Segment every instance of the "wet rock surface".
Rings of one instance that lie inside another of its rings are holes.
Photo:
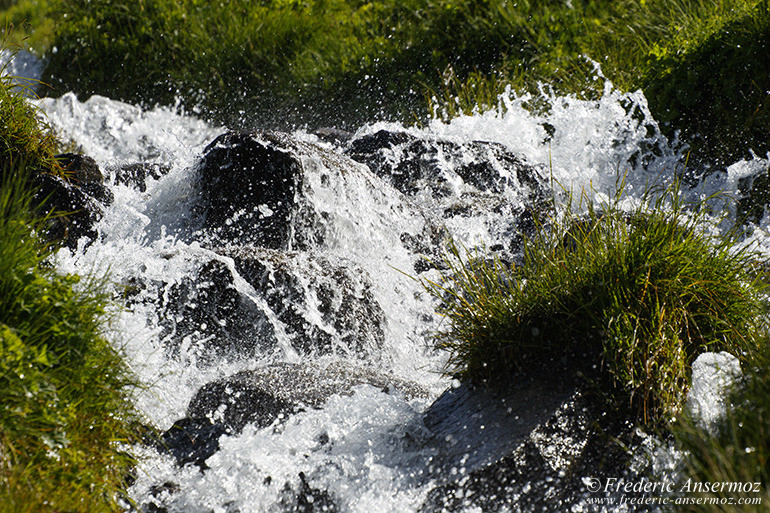
[[[421,139],[408,133],[382,130],[375,133],[352,139],[345,153],[354,160],[365,164],[376,174],[388,180],[401,192],[412,195],[423,192],[426,184],[435,196],[449,195],[458,177],[465,184],[483,192],[502,193],[508,187],[514,186],[537,201],[546,200],[544,182],[545,174],[543,169],[530,165],[498,143],[483,141],[474,141],[462,144],[442,139],[431,140]]]
[[[305,408],[321,408],[333,394],[349,395],[357,385],[369,385],[388,393],[402,394],[409,398],[427,396],[427,391],[417,384],[406,381],[365,368],[357,367],[339,362],[323,368],[309,364],[295,364],[283,363],[270,365],[251,371],[243,371],[231,376],[207,384],[198,391],[189,403],[186,417],[178,421],[161,436],[161,449],[174,456],[179,465],[193,463],[202,469],[206,468],[205,461],[219,449],[219,437],[224,434],[238,434],[248,425],[264,428]]]
[[[548,175],[544,167],[531,165],[498,143],[483,141],[460,143],[447,140],[418,138],[406,132],[381,131],[352,139],[344,152],[352,159],[367,165],[373,172],[408,196],[418,196],[424,201],[428,195],[433,206],[432,214],[448,222],[455,218],[474,218],[484,225],[498,242],[495,246],[509,255],[519,251],[523,233],[531,235],[536,227],[536,220],[545,218],[552,209],[552,193]]]
[[[202,264],[194,276],[186,276],[176,283],[158,289],[158,306],[164,314],[160,318],[162,333],[172,354],[178,353],[183,345],[199,345],[198,361],[203,364],[211,364],[222,358],[241,356],[256,356],[260,351],[269,350],[275,343],[274,329],[265,311],[251,299],[236,288],[232,271],[222,260],[212,259]]]
[[[172,357],[194,351],[198,365],[211,365],[222,359],[252,357],[279,349],[278,331],[293,349],[303,355],[321,355],[334,354],[363,357],[383,345],[387,321],[385,313],[376,299],[366,272],[349,262],[320,254],[285,252],[245,246],[239,248],[219,249],[209,257],[193,259],[190,272],[174,281],[146,281],[135,279],[125,285],[125,301],[129,309],[139,303],[150,303],[157,312],[161,338]]]
[[[586,511],[594,511],[584,500],[590,491],[586,481],[641,477],[646,462],[631,472],[632,449],[640,447],[644,440],[622,416],[610,414],[597,398],[592,396],[575,380],[558,379],[554,381],[541,380],[517,384],[515,391],[495,392],[465,385],[447,391],[427,411],[425,422],[441,448],[435,471],[437,486],[429,492],[420,512],[459,512],[478,507],[482,511],[569,511],[574,507],[584,507]]]
[[[207,227],[216,240],[236,242],[240,244],[251,244],[274,249],[288,249],[291,237],[291,223],[295,213],[297,191],[301,187],[302,169],[301,164],[280,137],[271,133],[229,132],[217,138],[204,150],[204,154],[198,166],[200,189],[204,197],[203,216]]]
[[[113,195],[105,185],[102,173],[95,161],[90,156],[68,153],[55,156],[65,172],[66,178],[40,173],[33,178],[32,186],[35,191],[32,202],[38,206],[38,211],[44,214],[53,213],[53,217],[48,222],[47,237],[52,240],[60,241],[69,248],[76,248],[79,240],[83,237],[93,240],[99,236],[94,225],[103,217],[105,207],[112,203]]]
[[[224,250],[223,254],[233,258],[237,272],[246,280],[265,301],[277,318],[282,322],[295,350],[304,354],[354,353],[363,354],[381,346],[384,340],[385,313],[373,295],[371,284],[365,271],[353,263],[316,253],[286,253],[250,247],[242,247],[234,250]]]
[[[55,157],[59,162],[68,177],[70,182],[95,199],[100,202],[105,206],[109,206],[113,202],[114,198],[113,194],[105,184],[104,176],[95,160],[89,156],[75,153],[60,154]]]

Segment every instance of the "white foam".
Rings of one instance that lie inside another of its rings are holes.
[[[718,421],[723,417],[726,411],[726,401],[729,388],[741,374],[740,364],[737,358],[729,353],[723,351],[719,353],[708,352],[699,355],[692,365],[692,385],[687,397],[687,405],[698,426],[709,431],[713,434]]]

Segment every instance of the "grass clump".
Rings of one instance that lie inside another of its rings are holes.
[[[756,352],[763,328],[759,321],[762,305],[758,280],[752,273],[752,257],[747,251],[736,251],[730,238],[710,236],[701,229],[705,214],[686,215],[675,188],[652,199],[652,195],[630,213],[622,210],[617,199],[598,206],[588,201],[586,214],[576,215],[569,208],[564,218],[526,241],[522,264],[511,269],[473,257],[469,263],[455,246],[449,246],[448,267],[440,282],[425,283],[429,291],[443,300],[440,312],[450,321],[447,329],[436,334],[437,347],[449,351],[449,372],[462,379],[494,385],[510,384],[520,370],[541,371],[551,368],[579,370],[598,382],[600,391],[609,385],[611,402],[620,407],[629,407],[640,424],[659,428],[679,410],[688,387],[691,364],[700,352],[725,350],[747,359]]]
[[[12,169],[25,169],[59,174],[63,173],[55,158],[58,147],[58,141],[51,131],[42,126],[36,115],[35,111],[25,99],[15,90],[10,77],[2,74],[0,69],[0,168],[5,172]],[[3,43],[0,47],[7,47]],[[23,162],[25,166],[19,166]]]
[[[118,503],[133,461],[117,444],[131,440],[133,412],[128,399],[128,391],[133,382],[121,357],[103,336],[106,298],[100,292],[98,282],[56,272],[48,259],[56,248],[40,238],[47,220],[35,216],[29,177],[38,172],[59,172],[50,157],[52,141],[35,122],[34,114],[12,90],[9,81],[0,81],[0,113],[6,122],[0,125],[0,139],[3,151],[0,163],[0,512],[82,511],[95,512],[121,510]]]

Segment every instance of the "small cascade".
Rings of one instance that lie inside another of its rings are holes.
[[[528,97],[505,96],[501,109],[414,128],[386,122],[367,125],[354,134],[321,132],[232,132],[170,108],[147,110],[99,96],[81,102],[73,94],[36,101],[58,133],[97,162],[112,199],[101,203],[95,238],[81,237],[56,255],[61,271],[108,277],[114,306],[108,335],[145,386],[135,391],[135,403],[154,438],[131,449],[140,459],[130,494],[142,511],[194,512],[317,511],[359,512],[464,510],[468,504],[501,506],[490,498],[463,503],[464,493],[483,494],[484,466],[510,453],[512,461],[537,467],[542,479],[563,480],[567,468],[590,469],[586,451],[601,451],[600,442],[588,434],[586,415],[593,411],[568,378],[552,380],[558,387],[525,389],[506,410],[492,411],[442,373],[447,356],[431,347],[430,336],[442,323],[419,280],[438,280],[444,246],[450,239],[467,248],[480,248],[510,265],[520,256],[522,237],[554,213],[554,197],[605,199],[625,180],[624,197],[632,204],[653,184],[672,184],[683,160],[682,150],[661,135],[641,93],[621,93],[609,87],[598,101],[551,97],[549,113],[535,115],[523,108]],[[737,196],[762,186],[746,178],[767,171],[767,160],[757,158],[709,176],[687,194],[705,195],[720,187]],[[547,488],[523,489],[509,479],[510,492],[535,508]],[[636,473],[639,458],[617,455],[617,464]],[[565,504],[581,504],[577,486],[559,499]],[[502,438],[486,446],[478,434],[485,429]],[[752,237],[767,245],[763,223]],[[639,447],[653,442],[632,432]],[[467,440],[458,426],[478,431]],[[457,440],[480,445],[466,452]]]

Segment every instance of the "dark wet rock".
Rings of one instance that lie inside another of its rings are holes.
[[[541,166],[532,166],[500,144],[486,141],[475,141],[462,144],[447,140],[418,138],[405,132],[381,131],[351,140],[345,152],[353,160],[367,165],[372,171],[403,193],[410,196],[419,195],[423,202],[430,196],[435,213],[445,220],[458,217],[475,218],[489,227],[489,232],[506,253],[513,254],[520,250],[523,234],[530,235],[535,231],[539,220],[546,219],[552,208],[552,194],[546,170]]]
[[[438,196],[447,195],[453,178],[458,177],[466,184],[480,191],[500,193],[507,187],[526,188],[536,199],[545,199],[544,170],[526,163],[499,143],[479,141],[461,144],[450,141],[421,139],[405,132],[391,132],[382,130],[375,133],[354,139],[345,152],[354,160],[365,164],[375,173],[389,180],[400,191],[410,195],[421,192],[426,185]]]
[[[140,510],[144,513],[167,513],[168,509],[163,505],[172,499],[180,490],[180,486],[176,483],[168,482],[164,482],[164,483],[152,486],[150,489],[151,502],[148,502],[141,505]]]
[[[292,505],[291,511],[298,513],[334,513],[338,511],[338,508],[332,497],[328,492],[314,488],[308,484],[307,479],[304,473],[299,472],[300,486],[296,496],[296,501]]]
[[[160,448],[172,455],[180,466],[192,463],[202,469],[207,468],[205,461],[219,449],[219,437],[227,432],[223,424],[213,424],[206,419],[196,418],[184,418],[179,420],[160,437]]]
[[[173,340],[172,346],[176,349],[190,336],[205,341],[198,359],[205,364],[227,356],[253,356],[273,345],[274,332],[266,314],[250,299],[236,289],[232,272],[225,263],[219,260],[211,260],[201,266],[194,277],[187,277],[170,288],[165,305],[165,315],[159,317],[168,337]]]
[[[66,173],[66,178],[40,173],[34,177],[31,185],[35,191],[33,202],[38,206],[38,210],[45,213],[54,212],[53,217],[48,221],[47,237],[52,240],[61,241],[66,247],[75,248],[80,238],[85,237],[93,240],[99,237],[94,225],[103,217],[104,207],[113,201],[112,194],[103,183],[103,177],[95,161],[90,157],[74,154],[63,154],[56,156]]]
[[[302,353],[319,353],[366,354],[383,344],[386,315],[374,296],[367,274],[353,263],[318,254],[280,252],[250,247],[221,251],[227,256],[233,258],[237,272],[246,280],[265,301],[277,318],[282,323],[294,349]]]
[[[307,482],[309,481],[303,471],[298,473],[299,482],[297,486],[287,482],[279,494],[279,499],[276,505],[278,509],[281,513],[336,513],[339,509],[334,500],[333,496],[326,491],[315,488]]]
[[[346,153],[355,160],[366,164],[376,173],[387,173],[391,169],[387,157],[386,150],[391,150],[398,145],[412,144],[419,141],[418,138],[405,132],[393,132],[385,130],[380,130],[372,134],[353,139],[350,143]]]
[[[274,329],[266,313],[251,298],[236,289],[234,275],[226,263],[216,258],[202,262],[187,275],[172,283],[145,281],[137,278],[126,284],[124,298],[129,308],[140,302],[150,302],[154,304],[161,330],[160,335],[172,355],[178,355],[182,350],[189,352],[192,348],[197,356],[197,363],[204,365],[215,363],[222,358],[253,356],[275,346]]]
[[[249,371],[243,371],[229,377],[206,384],[197,392],[188,405],[187,416],[162,435],[163,448],[175,457],[180,465],[191,463],[205,469],[205,461],[218,450],[220,435],[240,433],[247,424],[262,428],[305,408],[321,408],[330,396],[337,394],[351,394],[354,386],[367,384],[388,392],[401,393],[408,397],[425,397],[428,392],[418,385],[367,369],[339,363],[324,368],[307,364],[280,363]]]
[[[350,262],[321,254],[286,252],[250,247],[218,249],[219,255],[208,259],[199,257],[185,265],[190,272],[174,281],[150,281],[135,277],[124,284],[123,298],[129,308],[140,303],[152,303],[157,314],[161,337],[172,356],[194,353],[198,365],[209,365],[221,358],[251,357],[274,350],[278,345],[278,333],[287,337],[286,342],[301,354],[336,354],[363,357],[382,346],[385,337],[386,315],[374,296],[373,288],[366,272]],[[178,255],[169,258],[185,258]]]
[[[424,211],[362,165],[327,147],[303,140],[295,135],[269,132],[238,133],[232,132],[218,137],[208,148],[196,168],[199,200],[195,206],[192,224],[198,241],[208,248],[251,246],[284,251],[307,251],[345,246],[351,243],[350,234],[356,230],[376,230],[383,234],[392,223],[394,228],[407,218],[413,232],[419,232],[429,217]],[[398,240],[382,240],[386,244],[399,244]]]
[[[628,478],[632,468],[632,448],[641,446],[643,438],[622,415],[607,413],[604,403],[586,391],[578,380],[567,378],[551,380],[534,380],[518,384],[515,390],[496,391],[464,385],[447,391],[426,412],[425,424],[432,431],[440,449],[432,474],[437,483],[421,508],[422,512],[452,512],[478,508],[483,511],[569,511],[577,504],[585,505],[585,496],[604,497],[599,494],[591,495],[586,479]],[[643,465],[633,469],[636,474],[643,471]]]
[[[121,185],[126,185],[137,189],[141,192],[145,192],[147,187],[147,180],[152,179],[157,180],[166,175],[170,171],[170,167],[166,165],[157,163],[135,163],[122,166],[118,168],[114,171],[115,183]]]
[[[70,182],[92,197],[106,206],[110,205],[114,199],[113,195],[104,182],[104,177],[99,167],[94,159],[86,155],[71,153],[60,154],[55,157],[59,162],[67,175]]]
[[[198,167],[201,193],[204,199],[203,214],[205,225],[212,235],[223,242],[234,241],[241,244],[251,244],[276,249],[285,249],[289,247],[292,223],[297,206],[297,193],[301,186],[302,168],[300,161],[292,152],[288,141],[289,137],[265,132],[261,133],[229,132],[218,137],[206,148]]]
[[[223,379],[204,385],[195,395],[188,406],[187,415],[192,418],[205,418],[223,425],[230,431],[238,432],[247,424],[255,424],[260,428],[270,424],[282,414],[289,414],[303,407],[321,408],[330,396],[337,394],[348,395],[356,385],[368,384],[387,392],[391,391],[401,393],[408,397],[424,397],[428,393],[418,385],[368,369],[340,363],[330,365],[324,368],[307,364],[278,363],[251,371],[244,371]]]

